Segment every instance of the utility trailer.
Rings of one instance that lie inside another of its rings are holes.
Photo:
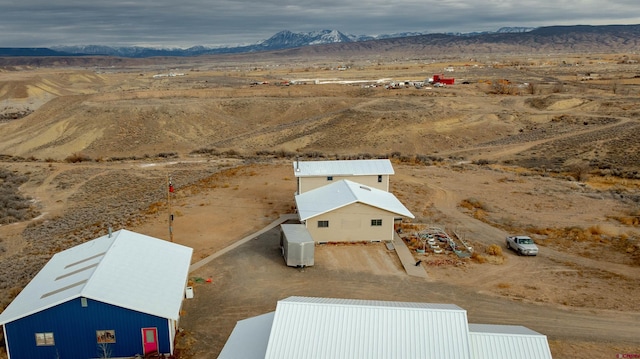
[[[314,257],[315,243],[304,224],[282,224],[281,226],[280,247],[287,266],[299,267],[314,266]]]

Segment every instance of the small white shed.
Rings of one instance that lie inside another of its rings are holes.
[[[314,266],[314,253],[315,243],[304,224],[282,224],[281,228],[280,247],[287,266],[297,267]]]

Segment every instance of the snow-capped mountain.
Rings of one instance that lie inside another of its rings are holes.
[[[285,48],[324,44],[346,42],[352,42],[353,40],[346,35],[336,30],[325,30],[303,33],[296,33],[286,30],[278,33],[261,43],[260,46],[271,48]]]
[[[503,27],[494,32],[496,33],[520,33],[529,32],[536,29],[535,27]]]
[[[195,56],[209,54],[238,53],[278,50],[324,44],[357,42],[424,35],[428,32],[406,32],[390,34],[370,35],[355,35],[345,34],[337,30],[324,30],[309,32],[293,32],[284,30],[263,41],[249,45],[234,45],[214,47],[195,46],[187,49],[172,48],[164,49],[141,47],[113,47],[96,45],[78,46],[60,46],[50,48],[62,53],[80,55],[100,55],[135,58],[159,56]],[[484,32],[491,33],[527,32],[534,28],[514,27],[504,27],[495,32]],[[466,36],[474,36],[482,33],[459,33],[451,35]]]

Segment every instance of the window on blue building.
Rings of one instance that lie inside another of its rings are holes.
[[[115,330],[98,330],[97,332],[96,330],[97,343],[116,343],[115,332]]]
[[[41,333],[35,333],[36,345],[39,346],[51,346],[55,345],[54,335],[53,332],[45,332]]]

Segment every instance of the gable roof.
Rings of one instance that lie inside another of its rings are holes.
[[[466,310],[451,304],[438,304],[321,298],[291,297],[278,302],[264,359],[277,358],[329,358],[334,359],[345,358],[448,358],[465,359],[470,358],[468,340]]]
[[[475,359],[526,359],[530,358],[543,359],[551,359],[552,357],[546,336],[522,326],[504,325],[474,324],[469,324],[469,330],[471,349]]]
[[[248,359],[259,358],[264,359],[264,354],[266,350],[275,312],[270,312],[258,316],[238,321],[225,345],[219,355],[217,359]],[[246,342],[250,337],[250,345]]]
[[[392,193],[366,186],[347,180],[341,180],[295,196],[296,203],[299,215],[301,220],[306,220],[314,217],[357,202],[365,204],[406,217],[414,218],[413,214],[395,197]]]
[[[370,159],[368,160],[344,160],[322,161],[297,161],[293,162],[294,171],[295,177],[333,176],[339,176],[386,175],[394,175],[394,170],[389,159]]]
[[[466,311],[456,305],[442,304],[300,297],[291,297],[278,301],[275,312],[239,321],[231,334],[218,359],[242,358],[247,359],[291,359],[411,358],[469,359],[552,359],[546,336],[521,326],[473,324],[467,324]],[[247,348],[247,338],[251,338],[252,345]]]
[[[177,320],[184,293],[192,252],[191,248],[126,230],[119,230],[110,235],[106,235],[55,254],[41,270],[4,311],[0,315],[0,324],[5,324],[79,297],[84,297],[105,303],[164,318]]]

